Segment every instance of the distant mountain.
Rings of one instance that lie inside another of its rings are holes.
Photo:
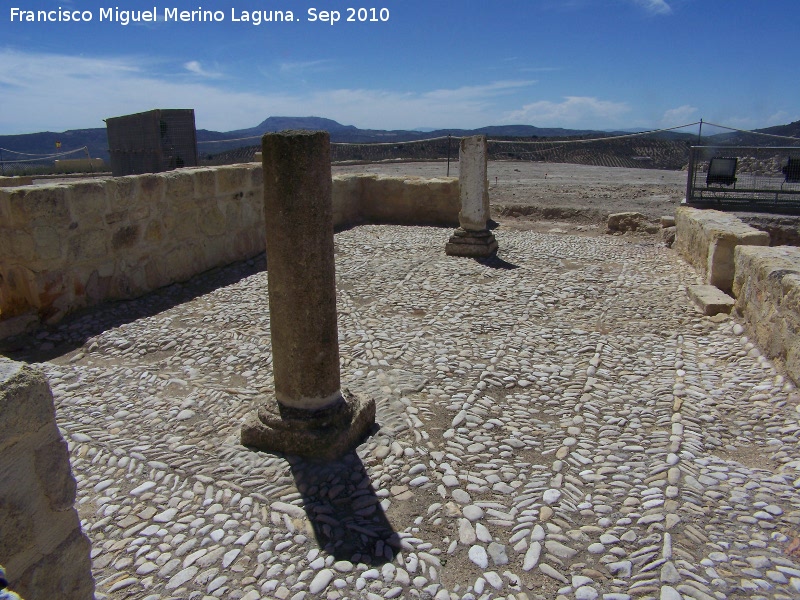
[[[745,146],[749,145],[753,146],[757,145],[762,146],[796,146],[800,141],[800,120],[789,124],[776,126],[755,130],[752,132],[735,132],[725,133],[704,137],[702,143],[704,145],[741,145]],[[762,135],[757,135],[757,133],[762,133],[783,137],[771,139]],[[790,139],[783,139],[787,137],[790,138],[797,138],[798,142],[794,142]]]
[[[442,138],[450,135],[456,137],[481,134],[496,138],[522,138],[609,137],[627,133],[623,131],[578,130],[559,128],[542,128],[529,125],[513,125],[489,126],[473,129],[377,130],[361,129],[351,125],[343,125],[334,120],[318,117],[288,117],[274,116],[266,119],[255,127],[225,132],[219,132],[201,129],[197,131],[198,150],[201,157],[207,160],[219,154],[250,146],[249,156],[259,143],[258,138],[265,133],[291,129],[324,130],[330,132],[332,142],[366,143],[383,142],[403,143],[414,140]],[[56,142],[61,142],[60,152],[86,147],[90,156],[109,160],[106,128],[67,130],[60,133],[48,132],[0,136],[0,159],[6,162],[18,157],[8,152],[10,150],[21,153],[51,155],[57,153]],[[749,133],[732,132],[704,138],[702,144],[791,145],[791,140],[771,139]],[[695,143],[696,135],[691,133],[665,132],[648,136],[654,139],[678,142],[683,145]],[[800,138],[800,120],[791,124],[756,130],[765,133]],[[75,153],[69,157],[83,157],[84,153]],[[526,156],[520,150],[519,157]]]

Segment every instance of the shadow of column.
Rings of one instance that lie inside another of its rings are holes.
[[[353,451],[338,460],[325,463],[314,462],[297,457],[287,457],[298,490],[301,494],[305,510],[320,549],[332,555],[335,559],[378,566],[392,561],[400,548],[400,538],[390,524],[364,466],[357,454]]]

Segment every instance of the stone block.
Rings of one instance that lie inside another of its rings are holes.
[[[195,198],[213,198],[216,194],[216,184],[217,170],[212,168],[202,168],[200,169],[192,169],[191,172],[194,178],[194,190]]]
[[[35,243],[35,249],[33,254],[39,261],[48,261],[62,258],[64,250],[63,245],[63,241],[65,237],[64,232],[54,227],[43,225],[38,225],[33,228],[32,232]]]
[[[16,266],[0,267],[0,299],[3,303],[0,307],[0,314],[3,320],[22,315],[38,308],[38,301],[39,293],[36,274],[28,267]]]
[[[36,251],[37,241],[30,229],[0,228],[0,254],[6,262],[10,259],[21,259],[36,257]]]
[[[800,384],[800,247],[770,247],[738,246],[735,251],[736,275],[733,286],[737,298],[735,309],[749,325],[753,340],[767,356],[785,362],[787,372],[796,383]]]
[[[194,191],[195,181],[191,170],[177,170],[159,174],[159,178],[164,182],[164,202],[169,206],[182,205],[186,205],[191,203],[195,196]]]
[[[644,215],[636,212],[623,212],[609,215],[607,222],[607,233],[624,233],[628,231],[653,234],[658,232],[659,227],[650,222]]]
[[[676,224],[677,230],[675,246],[682,256],[700,272],[705,282],[715,286],[727,293],[732,291],[734,275],[734,249],[739,245],[769,246],[769,235],[746,225],[733,215],[714,210],[703,210],[681,206],[676,211]]]
[[[69,237],[67,241],[67,260],[73,263],[82,263],[90,260],[99,259],[105,259],[109,254],[108,235],[110,235],[105,226],[101,228],[83,230]]]
[[[137,245],[139,241],[141,228],[139,224],[126,224],[116,228],[111,237],[111,248],[113,252],[130,249]]]
[[[10,585],[21,597],[33,600],[40,599],[89,600],[93,598],[94,586],[91,570],[89,541],[80,530],[80,522],[74,505],[76,485],[71,473],[67,447],[56,425],[52,395],[44,375],[31,367],[0,358],[0,413],[3,417],[3,426],[0,430],[0,513],[0,555]]]
[[[109,209],[109,205],[104,181],[93,181],[91,182],[76,182],[67,186],[67,199],[73,222],[78,223],[80,229],[91,229],[105,226],[105,216]]]
[[[661,227],[665,229],[667,228],[674,227],[676,223],[674,216],[660,216],[660,223]]]
[[[710,285],[694,285],[688,287],[688,294],[690,298],[698,307],[705,316],[712,316],[721,313],[729,314],[734,306],[735,302],[734,298],[726,294],[714,286]]]
[[[479,231],[467,231],[459,227],[450,238],[445,248],[447,256],[456,256],[482,258],[486,258],[495,254],[498,248],[498,244],[493,234],[489,230]]]
[[[136,196],[139,202],[151,206],[158,205],[164,198],[166,187],[166,179],[162,176],[154,174],[146,174],[137,176],[131,177],[137,184],[137,189]]]
[[[217,195],[235,194],[245,191],[250,182],[249,168],[243,165],[237,165],[222,169],[216,170],[216,191]]]
[[[0,176],[0,188],[9,187],[16,187],[30,185],[33,183],[33,177],[27,176]]]
[[[22,364],[0,357],[0,415],[2,415],[3,425],[0,429],[0,452],[25,437],[33,434],[53,422],[54,405],[48,384],[42,373]]]
[[[9,225],[16,228],[27,228],[40,223],[66,230],[72,222],[72,218],[66,199],[66,187],[59,185],[46,185],[21,188],[16,188],[8,193],[10,220]]]
[[[662,229],[662,238],[666,247],[671,248],[673,247],[676,237],[677,228],[675,226],[665,227],[667,228]]]

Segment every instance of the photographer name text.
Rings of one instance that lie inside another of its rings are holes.
[[[154,8],[146,10],[127,10],[116,7],[94,10],[72,10],[60,8],[53,10],[30,10],[18,7],[10,7],[10,22],[23,24],[28,23],[58,23],[69,24],[93,22],[110,23],[122,26],[139,23],[218,23],[225,22],[254,25],[274,23],[308,22],[332,25],[343,23],[384,23],[390,20],[389,8],[361,7],[341,10],[321,10],[311,6],[304,12],[288,10],[246,10],[232,7],[229,11],[203,9],[185,10],[173,7]]]

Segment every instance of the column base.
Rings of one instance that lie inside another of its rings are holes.
[[[276,399],[270,398],[249,414],[242,424],[241,443],[246,446],[270,452],[277,452],[326,461],[336,460],[357,446],[368,434],[375,422],[375,400],[358,397],[345,389],[342,393],[342,399],[332,406],[318,411],[289,408],[279,404]]]
[[[482,258],[491,256],[495,254],[498,248],[498,244],[493,234],[489,230],[475,231],[466,230],[462,228],[456,229],[446,245],[445,251],[447,255],[453,256],[476,257]]]

